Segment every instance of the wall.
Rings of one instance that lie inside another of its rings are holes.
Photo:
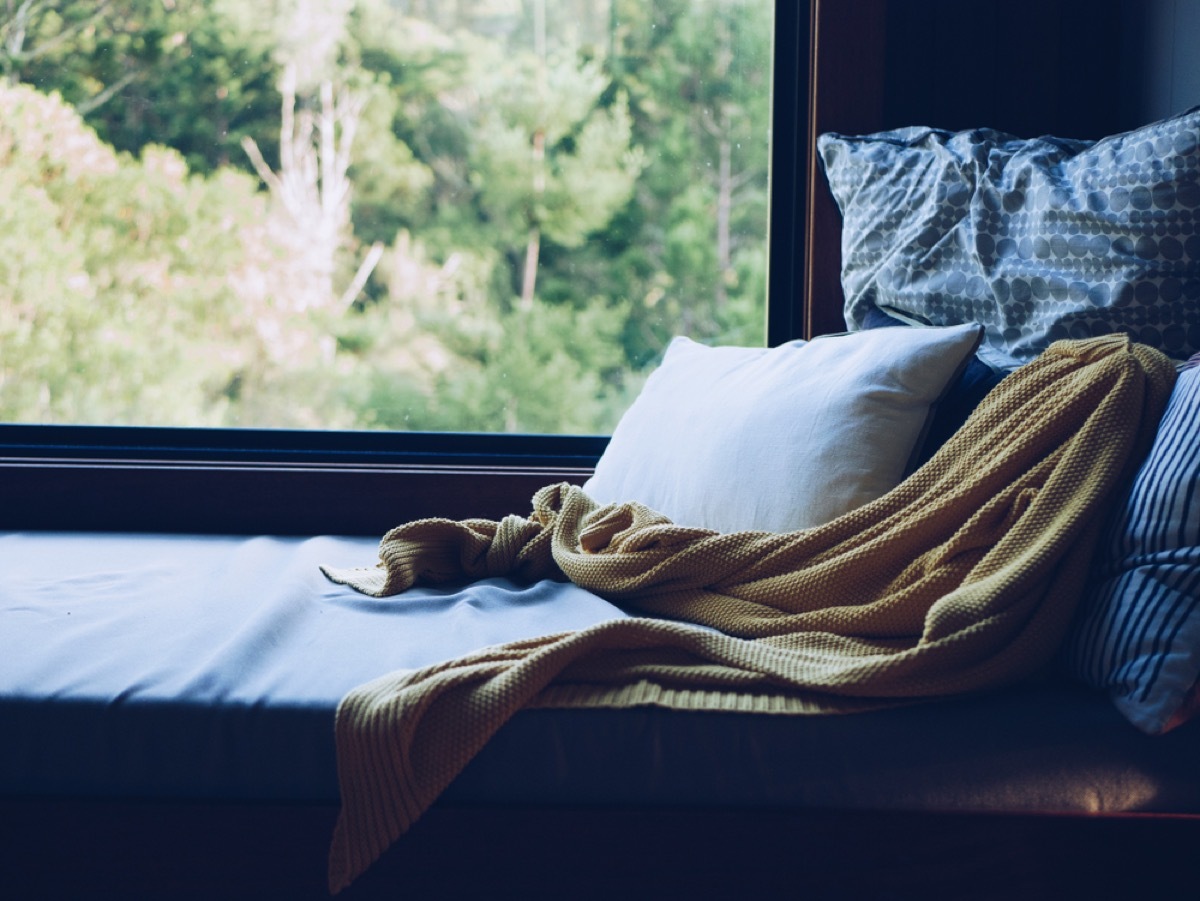
[[[1097,138],[1138,125],[1114,98],[1122,96],[1125,81],[1122,0],[1006,0],[964,3],[960,0],[892,0],[888,4],[883,118],[887,128],[922,124],[954,131],[987,126],[1025,137],[1047,134],[1081,138]]]
[[[1123,41],[1123,82],[1122,107],[1128,117],[1138,123],[1154,121],[1200,104],[1200,15],[1200,0],[1124,0],[1121,14]]]

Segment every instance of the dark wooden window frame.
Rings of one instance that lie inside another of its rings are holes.
[[[530,497],[541,486],[560,481],[583,483],[607,443],[603,436],[537,436],[131,428],[0,424],[0,529],[140,531],[246,534],[377,534],[400,522],[431,516],[493,518],[527,511]],[[840,329],[840,297],[836,296],[836,251],[810,236],[833,233],[817,220],[837,213],[820,181],[812,150],[817,132],[832,128],[873,124],[878,117],[877,76],[871,73],[870,33],[873,9],[886,0],[852,0],[866,16],[833,15],[830,0],[776,0],[769,267],[768,343]],[[819,53],[820,34],[853,27],[858,47],[867,47],[852,80]],[[826,291],[814,274],[833,274],[834,292]]]

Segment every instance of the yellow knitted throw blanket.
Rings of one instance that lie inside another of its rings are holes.
[[[1001,383],[935,457],[890,493],[819,528],[787,534],[748,532],[725,534],[678,526],[637,503],[601,506],[567,483],[538,491],[531,516],[492,521],[422,520],[393,529],[382,541],[378,568],[326,571],[331,578],[377,596],[400,592],[412,585],[510,575],[519,579],[566,578],[640,615],[578,631],[494,647],[426,669],[386,676],[352,691],[338,707],[336,733],[343,807],[331,847],[329,886],[336,892],[356,877],[414,822],[504,723],[525,705],[658,705],[676,708],[798,713],[845,711],[887,699],[935,697],[990,687],[1025,677],[1047,664],[1072,617],[1111,490],[1143,456],[1175,378],[1174,367],[1160,353],[1114,336],[1058,344]]]

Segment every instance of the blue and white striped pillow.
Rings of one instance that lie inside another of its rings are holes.
[[[1139,729],[1157,735],[1179,724],[1192,709],[1200,671],[1200,353],[1180,375],[1149,455],[1135,478],[1129,494],[1113,519],[1101,576],[1079,614],[1066,647],[1067,665],[1072,674],[1088,683],[1108,690],[1119,710]]]

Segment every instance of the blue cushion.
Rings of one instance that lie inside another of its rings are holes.
[[[1114,516],[1098,582],[1084,602],[1065,648],[1068,668],[1077,678],[1108,690],[1122,713],[1143,731],[1156,735],[1180,723],[1200,677],[1200,368],[1193,366],[1180,375],[1149,455],[1136,476],[1129,494]],[[1200,354],[1192,362],[1200,365]]]
[[[973,355],[933,408],[932,415],[918,452],[914,455],[911,468],[915,469],[929,460],[933,455],[964,423],[974,409],[1005,375],[1004,370],[999,370]],[[872,307],[866,311],[862,325],[863,330],[892,327],[903,327],[910,324],[877,307]]]
[[[860,137],[826,134],[818,144],[830,186],[843,212],[842,275],[848,324],[858,328],[872,306],[888,306],[936,326],[979,321],[987,329],[980,357],[1009,369],[1033,359],[1053,341],[1122,331],[1183,361],[1200,347],[1200,108],[1155,124],[1093,143],[1047,137],[1025,140],[985,128],[956,134],[928,128],[908,128]]]

